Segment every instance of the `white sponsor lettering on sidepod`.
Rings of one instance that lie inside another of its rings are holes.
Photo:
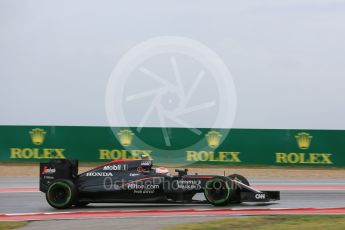
[[[152,190],[159,189],[159,185],[147,184],[149,185],[137,184],[129,184],[128,187],[128,189],[133,190]]]
[[[142,161],[141,164],[143,166],[149,166],[150,164],[150,162],[148,161]]]
[[[178,188],[187,189],[199,189],[201,188],[200,183],[201,185],[201,181],[199,180],[178,180],[177,182]]]
[[[178,180],[177,183],[180,184],[201,184],[201,180]]]

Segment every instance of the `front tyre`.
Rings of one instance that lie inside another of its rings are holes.
[[[233,187],[230,182],[228,178],[224,177],[214,177],[214,178],[206,182],[204,193],[206,200],[211,204],[215,206],[224,206],[228,204],[232,197],[234,192]]]
[[[242,203],[241,200],[241,194],[242,188],[239,186],[235,186],[235,191],[231,201],[231,203],[235,204],[239,204]],[[228,178],[238,181],[248,186],[250,185],[248,180],[243,176],[238,174],[232,174],[228,176]]]
[[[57,179],[52,182],[48,187],[46,194],[46,199],[49,204],[53,207],[57,209],[65,209],[70,208],[73,204],[77,196],[77,191],[75,186],[73,182],[69,180],[63,179]]]

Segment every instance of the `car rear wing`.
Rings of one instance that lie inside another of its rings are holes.
[[[58,159],[53,159],[48,162],[44,163],[40,163],[40,170],[39,174],[40,178],[39,185],[40,191],[45,192],[46,192],[49,185],[53,180],[58,179],[68,179],[73,181],[78,175],[78,160]]]

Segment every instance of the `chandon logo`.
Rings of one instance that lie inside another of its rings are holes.
[[[46,166],[45,165],[41,174],[43,175],[48,174],[53,174],[57,171],[56,170],[55,168],[49,168]]]
[[[85,175],[88,176],[112,176],[114,175],[110,172],[89,172]]]

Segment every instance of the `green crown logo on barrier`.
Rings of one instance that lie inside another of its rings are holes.
[[[219,132],[215,131],[211,131],[209,132],[205,135],[207,142],[209,146],[209,147],[214,148],[215,148],[219,146],[222,135]]]
[[[37,128],[33,129],[29,132],[29,133],[31,137],[32,142],[36,145],[41,145],[44,141],[46,133],[43,129]]]
[[[297,141],[297,143],[300,149],[305,150],[309,148],[311,143],[312,137],[311,135],[305,132],[300,132],[302,133],[298,133],[295,137]]]
[[[130,146],[132,144],[133,136],[134,135],[132,131],[128,129],[124,129],[122,130],[118,133],[119,139],[120,142],[122,146]]]

